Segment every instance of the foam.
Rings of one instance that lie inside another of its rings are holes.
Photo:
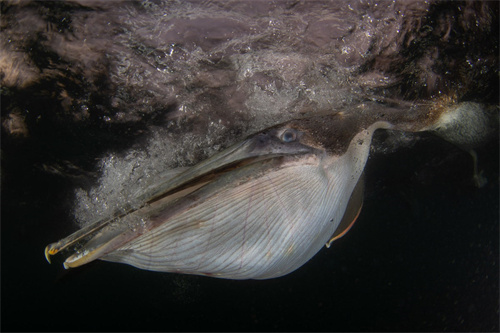
[[[280,123],[327,110],[333,111],[354,103],[361,87],[355,80],[357,67],[369,56],[368,46],[377,40],[377,31],[384,35],[387,25],[372,19],[378,10],[388,11],[400,22],[401,18],[396,7],[391,4],[386,8],[372,7],[371,14],[366,12],[360,24],[358,13],[368,11],[362,3],[353,3],[349,6],[328,2],[329,13],[326,18],[324,3],[297,4],[291,11],[284,2],[275,4],[257,1],[247,2],[174,2],[143,2],[140,8],[134,5],[126,5],[112,8],[119,20],[109,17],[110,28],[100,30],[111,35],[85,41],[92,50],[101,50],[107,57],[110,83],[117,88],[110,104],[115,110],[108,115],[110,122],[123,122],[140,121],[143,114],[149,114],[163,108],[174,109],[163,116],[165,124],[149,127],[146,144],[138,145],[121,152],[111,152],[101,157],[98,164],[101,176],[96,186],[87,191],[77,189],[74,214],[78,224],[83,225],[142,204],[135,199],[148,186],[162,177],[171,177],[177,168],[193,165],[249,135]],[[85,17],[75,17],[74,22],[76,39],[88,35],[93,26]],[[332,38],[319,32],[328,28],[336,29]],[[96,27],[106,21],[96,15],[95,21]],[[340,54],[347,44],[350,49]]]

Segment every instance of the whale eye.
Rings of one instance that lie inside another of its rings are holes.
[[[297,133],[295,130],[291,129],[286,129],[281,135],[281,141],[287,143],[295,141],[297,138]]]

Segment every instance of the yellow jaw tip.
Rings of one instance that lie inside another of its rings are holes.
[[[51,261],[50,257],[56,254],[60,251],[60,247],[56,246],[55,242],[54,244],[49,244],[45,249],[44,254],[45,252],[45,257],[49,264],[51,263]]]
[[[45,257],[49,264],[51,264],[50,256],[52,255],[51,251],[53,250],[48,248],[51,246],[47,246],[45,249]]]

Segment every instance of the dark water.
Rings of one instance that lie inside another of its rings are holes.
[[[468,155],[445,142],[428,136],[413,148],[370,159],[366,170],[367,188],[366,199],[361,216],[351,231],[329,249],[324,249],[302,268],[286,277],[264,281],[236,281],[142,271],[128,266],[98,261],[77,269],[64,271],[60,261],[50,266],[45,260],[43,250],[46,244],[65,234],[65,229],[56,236],[48,226],[63,225],[66,220],[65,204],[70,204],[65,183],[22,165],[11,165],[3,170],[2,198],[2,331],[68,331],[109,330],[125,331],[224,330],[257,330],[442,331],[498,331],[499,285],[498,144],[494,141],[479,151],[480,165],[489,181],[485,188],[477,189],[471,183],[471,160]]]

